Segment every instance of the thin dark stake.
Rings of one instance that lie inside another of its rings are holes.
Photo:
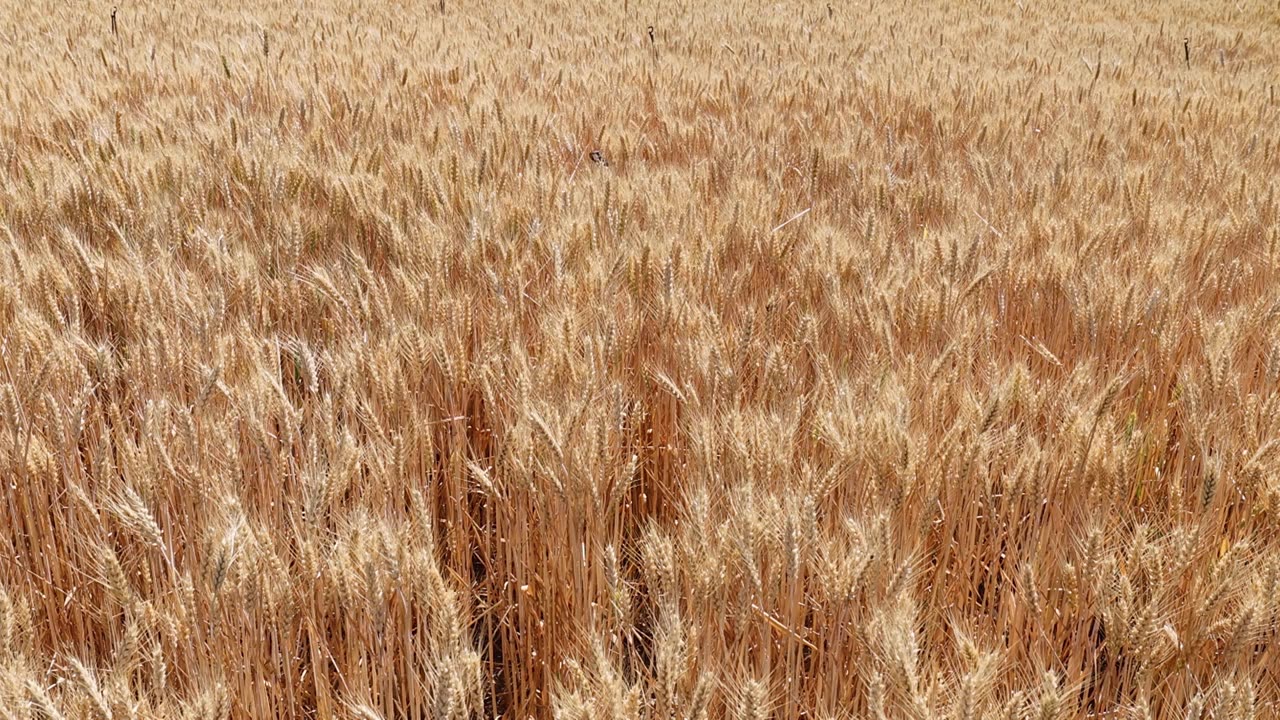
[[[654,26],[650,25],[647,28],[648,35],[652,45],[656,43],[655,38],[655,31]]]
[[[117,16],[118,8],[113,6],[111,13],[111,31],[113,36],[118,36],[117,21]]]
[[[1189,37],[1184,39],[1184,54],[1187,67],[1189,68],[1190,64],[1190,56],[1189,41]]]

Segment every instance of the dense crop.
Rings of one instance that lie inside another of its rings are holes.
[[[1280,711],[1280,111],[1275,91],[1280,30],[1274,6],[1259,2],[665,2],[401,1],[59,3],[0,0],[0,680],[0,720],[372,718],[752,719],[829,718],[1268,718]]]

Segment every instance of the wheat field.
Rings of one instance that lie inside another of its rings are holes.
[[[0,720],[250,719],[627,720],[1266,718],[1280,716],[1280,143],[1280,13],[1273,2],[730,0],[722,3],[439,0],[61,3],[0,1]]]

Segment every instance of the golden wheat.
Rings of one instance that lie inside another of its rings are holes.
[[[1274,94],[1280,27],[1265,2],[759,2],[483,3],[472,0],[55,4],[3,0],[0,140],[0,719],[523,718],[670,720],[821,718],[1264,718],[1280,714],[1280,110]]]

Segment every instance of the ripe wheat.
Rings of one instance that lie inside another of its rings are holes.
[[[0,720],[534,718],[644,720],[839,718],[1262,718],[1280,715],[1280,117],[1274,87],[1280,40],[1274,8],[1262,2],[966,2],[488,3],[471,0],[47,3],[0,0],[0,603]]]

